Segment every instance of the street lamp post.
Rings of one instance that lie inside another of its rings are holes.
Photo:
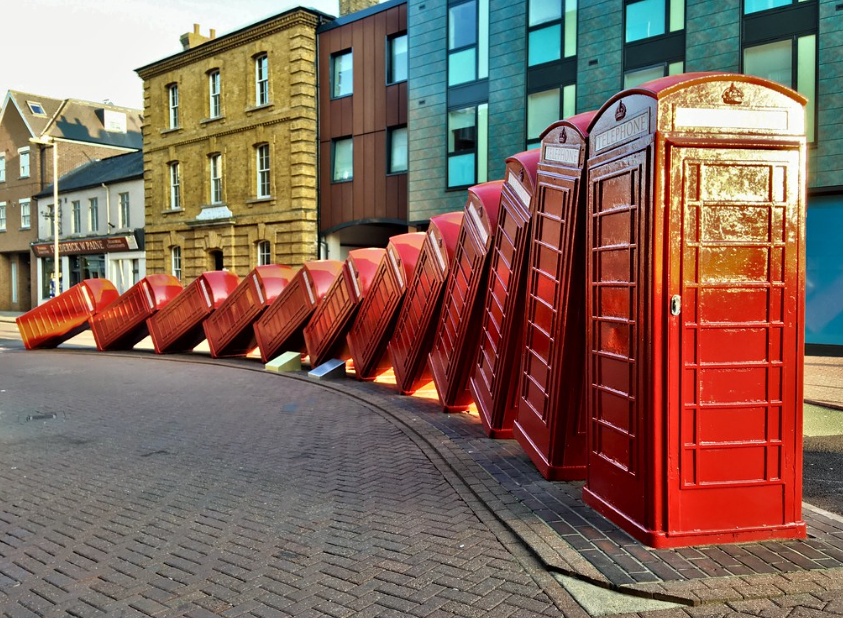
[[[54,243],[54,272],[55,284],[54,284],[55,296],[61,292],[61,271],[59,251],[59,208],[60,208],[58,196],[58,170],[57,166],[58,162],[57,143],[53,137],[43,135],[40,139],[36,138],[30,138],[31,143],[53,148],[53,190],[54,204],[53,221]]]

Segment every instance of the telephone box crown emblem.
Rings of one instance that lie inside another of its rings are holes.
[[[620,101],[617,108],[615,113],[615,117],[616,121],[622,120],[625,116],[627,111],[623,101]]]
[[[729,88],[724,91],[722,97],[724,103],[732,105],[738,105],[743,103],[744,93],[732,83]]]
[[[565,127],[563,127],[561,132],[559,136],[559,142],[564,144],[567,140],[567,132]]]
[[[523,181],[524,179],[524,170],[522,167],[519,171],[519,176],[518,174],[519,181]]]

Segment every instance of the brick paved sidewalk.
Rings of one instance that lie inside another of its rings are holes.
[[[843,409],[843,358],[837,357],[806,356],[805,361],[804,384],[804,398],[813,403]]]

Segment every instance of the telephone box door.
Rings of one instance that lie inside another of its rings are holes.
[[[641,321],[646,316],[645,293],[641,285],[649,279],[645,276],[651,213],[644,202],[650,185],[651,146],[589,170],[590,202],[595,205],[588,226],[589,293],[587,299],[588,391],[591,427],[589,432],[588,487],[612,507],[637,522],[650,521],[645,513],[649,450],[654,446],[646,443],[652,426],[650,405],[642,397],[646,376],[640,375],[646,365],[643,356],[648,353],[646,342],[650,335]]]
[[[778,150],[675,147],[670,150],[670,255],[668,265],[670,307],[666,310],[669,340],[670,404],[679,408],[667,416],[674,420],[668,433],[670,498],[668,502],[668,535],[696,530],[762,529],[768,526],[779,526],[800,519],[801,505],[795,503],[796,443],[802,440],[796,412],[799,402],[797,367],[801,366],[798,333],[800,307],[798,293],[800,237],[799,189],[800,155],[798,149]]]

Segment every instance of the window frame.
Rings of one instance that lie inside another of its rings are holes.
[[[223,204],[223,198],[222,165],[222,153],[213,153],[208,156],[209,164],[209,204]]]
[[[96,233],[99,228],[99,216],[98,197],[91,197],[89,200],[88,217],[89,229],[92,233]]]
[[[269,143],[262,143],[255,145],[256,177],[256,198],[261,199],[271,197],[271,152]]]
[[[81,234],[81,200],[71,200],[71,234]]]
[[[554,121],[566,118],[576,114],[577,83],[564,83],[548,88],[537,88],[527,92],[525,96],[524,116],[525,124],[525,148],[529,150],[540,145],[541,141],[540,135],[531,139],[529,133],[529,125],[530,115],[529,100],[531,96],[548,92],[552,90],[559,90],[559,108],[557,112],[558,118]],[[573,85],[574,111],[570,114],[565,113],[565,89]]]
[[[6,158],[4,153],[0,157],[0,182],[6,182]]]
[[[386,171],[387,175],[392,175],[407,174],[409,170],[409,136],[408,127],[405,123],[404,125],[398,125],[387,128],[386,151],[387,169]],[[407,163],[405,169],[393,169],[393,150],[392,148],[394,132],[404,130],[407,137],[407,144],[406,155]]]
[[[220,70],[218,69],[213,69],[208,72],[209,112],[209,119],[213,119],[220,118],[222,114],[221,109],[221,79]]]
[[[178,161],[172,161],[168,163],[169,191],[169,210],[181,210],[180,174],[180,166]]]
[[[269,105],[270,101],[269,82],[268,52],[260,52],[253,57],[254,61],[255,77],[255,106],[258,107]]]
[[[335,100],[353,96],[354,92],[354,60],[353,47],[349,47],[337,52],[331,53],[330,58],[330,99]],[[341,94],[336,94],[337,83],[336,66],[337,60],[347,55],[351,57],[351,66],[350,70],[351,78],[351,88],[349,92]]]
[[[541,67],[554,63],[564,61],[569,61],[576,58],[578,54],[577,42],[579,37],[578,16],[580,8],[578,3],[575,10],[574,27],[574,53],[569,56],[565,56],[566,40],[566,4],[568,0],[560,0],[561,8],[561,13],[559,18],[531,26],[529,22],[529,16],[530,4],[535,0],[527,0],[526,13],[526,28],[527,32],[526,39],[526,63],[528,68]],[[535,32],[550,28],[557,25],[560,27],[560,56],[554,59],[534,64],[530,64],[530,35]]]
[[[753,16],[770,11],[778,11],[792,9],[795,5],[802,4],[809,0],[789,0],[788,4],[755,11],[748,13],[746,11],[747,0],[741,0],[741,17]]]
[[[387,36],[386,41],[386,57],[387,61],[386,72],[386,85],[392,85],[407,82],[409,74],[409,44],[408,33],[406,30],[401,32],[395,33]],[[395,41],[401,38],[406,39],[407,49],[405,56],[404,79],[395,79],[394,74],[395,63],[394,46]]]
[[[30,147],[26,146],[18,149],[19,165],[19,178],[27,178],[31,177],[31,152]],[[25,174],[24,171],[24,156],[26,161]]]
[[[457,0],[448,2],[446,14],[446,83],[448,88],[457,87],[473,83],[485,78],[479,77],[480,35],[480,0]],[[474,3],[475,7],[475,20],[474,42],[460,47],[450,48],[451,24],[450,15],[451,9],[468,3]],[[471,49],[475,49],[474,66],[474,75],[472,79],[451,84],[451,56]]]
[[[7,229],[7,213],[6,202],[0,202],[0,232],[5,232]]]
[[[445,176],[446,186],[446,191],[459,191],[484,181],[488,176],[488,101],[482,101],[471,104],[447,109],[446,124],[446,138],[445,142],[446,158],[446,172]],[[470,150],[456,150],[450,153],[449,140],[447,134],[451,129],[449,122],[451,113],[469,109],[474,109],[474,123],[475,133],[474,148]],[[451,185],[450,178],[450,158],[474,153],[474,165],[473,180],[467,184]],[[480,140],[481,136],[480,125],[480,106],[487,106],[485,111],[487,124],[486,131],[486,162],[487,168],[484,174],[480,175]]]
[[[331,180],[332,184],[351,182],[354,180],[354,141],[353,136],[342,136],[331,140]],[[336,178],[337,171],[336,166],[337,161],[336,152],[337,144],[348,141],[351,145],[351,175],[346,178]]]
[[[180,128],[179,119],[179,89],[177,83],[171,83],[166,86],[167,90],[168,110],[168,129],[176,129]]]
[[[257,265],[259,266],[272,265],[271,248],[271,243],[267,240],[261,240],[256,243],[257,259]]]
[[[21,222],[20,229],[31,229],[32,222],[31,221],[31,198],[24,198],[19,201],[19,206],[21,215]],[[24,213],[24,207],[26,207],[26,213]]]
[[[182,263],[182,248],[178,245],[170,247],[171,274],[181,282],[183,274]]]
[[[120,218],[119,222],[122,229],[129,229],[131,224],[130,217],[130,205],[129,192],[121,192],[118,194],[119,204],[119,214]]]

